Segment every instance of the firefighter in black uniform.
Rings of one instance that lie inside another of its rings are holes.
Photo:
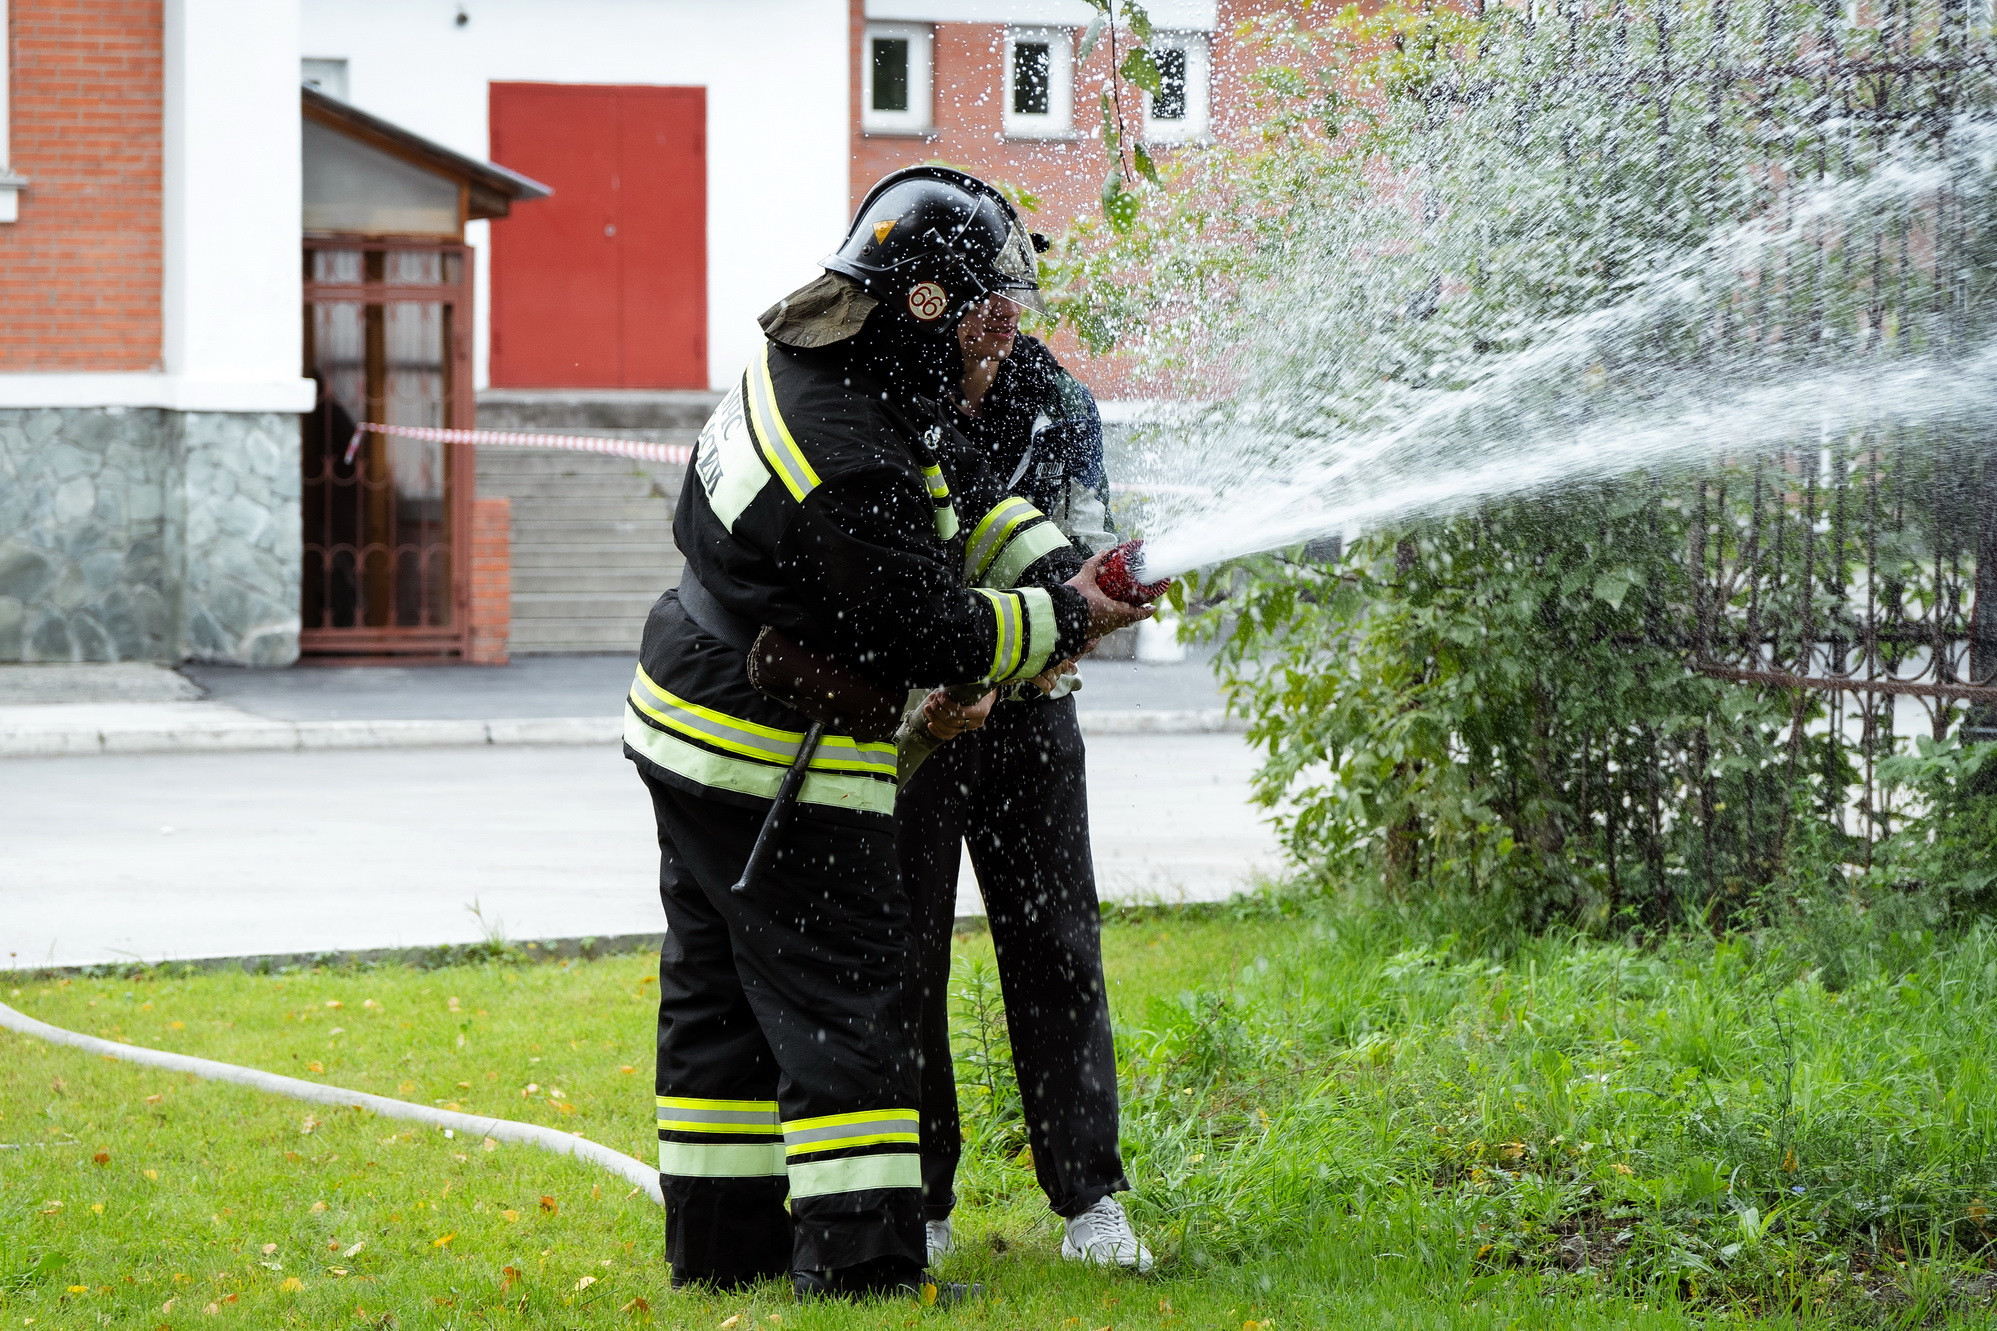
[[[967,841],[993,935],[1035,1172],[1051,1207],[1065,1222],[1063,1257],[1148,1271],[1153,1261],[1112,1194],[1127,1189],[1119,1150],[1116,1069],[1099,942],[1099,915],[1088,827],[1084,747],[1075,712],[1073,663],[1064,661],[1035,681],[1010,686],[982,729],[940,749],[909,781],[897,809],[897,844],[914,914],[919,962],[913,987],[919,1006],[924,1213],[931,1259],[953,1248],[950,1220],[961,1139],[948,1027],[949,953],[962,846]],[[993,296],[959,323],[966,373],[955,402],[960,437],[974,453],[955,467],[966,489],[990,496],[967,541],[971,576],[995,586],[1058,582],[1116,542],[1108,516],[1100,418],[1092,396],[1037,339],[1017,333],[1018,304]]]
[[[825,274],[762,316],[768,339],[701,432],[673,525],[686,571],[650,613],[626,715],[625,746],[654,800],[668,931],[662,951],[657,1074],[660,1163],[673,1282],[729,1286],[789,1272],[800,1294],[915,1290],[924,1264],[915,1079],[903,995],[910,916],[894,849],[895,746],[840,719],[878,709],[759,680],[844,678],[899,703],[913,689],[984,681],[995,688],[1039,675],[1097,635],[1149,613],[1104,598],[1089,567],[1065,584],[1004,589],[970,586],[963,574],[964,542],[942,464],[950,389],[962,375],[954,324],[988,293],[1032,283],[1032,251],[1005,199],[980,181],[937,167],[894,174],[871,191]],[[773,798],[814,731],[822,733],[770,871],[736,891]]]

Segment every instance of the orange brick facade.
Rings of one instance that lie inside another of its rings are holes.
[[[0,229],[0,371],[145,371],[159,368],[161,356],[162,228],[162,5],[156,0],[11,0],[12,170],[32,182],[20,199],[20,219]]]
[[[1107,36],[1074,71],[1073,137],[1059,140],[1008,138],[1003,135],[1005,27],[993,24],[941,23],[933,25],[933,129],[929,134],[870,133],[862,130],[863,60],[866,55],[864,0],[849,0],[850,42],[851,206],[854,210],[873,183],[894,169],[930,161],[947,162],[994,181],[1015,185],[1036,196],[1039,208],[1026,219],[1030,228],[1057,235],[1079,218],[1101,216],[1100,192],[1109,164],[1101,137],[1101,99],[1114,65]],[[1326,22],[1328,6],[1311,7],[1303,0],[1219,0],[1217,29],[1211,33],[1210,123],[1214,137],[1228,140],[1243,131],[1254,52],[1237,34],[1245,23],[1268,14],[1287,14],[1307,24]],[[1168,385],[1137,385],[1110,359],[1091,358],[1065,332],[1052,343],[1064,362],[1104,397],[1171,391]],[[1125,133],[1135,142],[1143,136],[1142,94],[1123,84],[1121,103]],[[1182,148],[1152,144],[1147,148],[1162,165]]]
[[[1100,98],[1113,68],[1107,36],[1075,71],[1073,138],[1060,140],[1010,139],[1003,137],[1004,27],[990,24],[942,23],[934,25],[933,132],[926,135],[863,132],[861,106],[865,49],[864,0],[849,0],[851,83],[849,122],[852,128],[851,206],[855,208],[873,182],[894,169],[936,159],[1023,188],[1039,198],[1039,211],[1031,220],[1036,229],[1057,233],[1078,216],[1099,215],[1100,187],[1109,166],[1100,137]],[[1241,127],[1229,109],[1246,106],[1251,57],[1235,31],[1245,22],[1267,14],[1286,13],[1306,21],[1324,22],[1322,5],[1314,12],[1301,0],[1220,0],[1217,29],[1210,36],[1212,51],[1211,108],[1215,135],[1226,138]],[[1125,85],[1122,103],[1126,133],[1139,138],[1143,119],[1140,94]],[[1150,149],[1162,163],[1177,149],[1153,144]]]
[[[503,665],[509,661],[511,579],[510,574],[510,499],[503,497],[475,498],[471,507],[471,581],[465,658],[469,663]]]

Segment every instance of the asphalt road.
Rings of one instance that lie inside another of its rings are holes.
[[[662,929],[650,807],[628,764],[614,748],[478,748],[25,759],[0,762],[0,968],[477,942],[486,922],[515,940],[637,933]],[[1235,734],[1101,736],[1090,740],[1091,816],[1102,895],[1117,899],[1195,900],[1224,897],[1276,859],[1273,838],[1245,797],[1254,757]],[[966,865],[958,913],[981,914]]]

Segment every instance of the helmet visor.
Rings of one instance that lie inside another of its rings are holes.
[[[1014,222],[1011,226],[1005,243],[992,263],[998,277],[995,287],[996,293],[1038,313],[1046,314],[1046,306],[1039,290],[1036,252],[1027,234]]]

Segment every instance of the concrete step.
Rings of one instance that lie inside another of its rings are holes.
[[[624,569],[641,560],[650,560],[662,568],[680,568],[681,558],[671,542],[652,542],[548,542],[543,546],[513,546],[513,568],[604,568],[609,565]]]
[[[676,576],[663,576],[659,566],[634,561],[621,565],[605,565],[593,568],[523,568],[516,565],[512,573],[512,587],[515,595],[570,595],[585,578],[590,590],[609,593],[641,593],[655,596],[676,582]]]
[[[530,522],[522,531],[522,524],[515,522],[514,533],[518,546],[581,544],[589,543],[624,544],[651,542],[665,543],[670,541],[671,526],[667,516],[662,513],[657,515],[624,517],[597,521],[570,519]]]
[[[647,476],[678,479],[684,472],[686,464],[657,462],[606,455],[581,454],[564,451],[533,453],[523,451],[490,463],[482,457],[477,470],[478,483],[482,488],[491,483],[514,483],[521,480],[589,476]],[[686,436],[651,441],[691,446],[696,436]]]
[[[526,593],[516,594],[512,607],[516,622],[532,619],[538,622],[557,620],[585,621],[600,616],[625,617],[636,616],[642,618],[658,598],[659,588],[630,592],[604,592]]]
[[[711,390],[521,389],[489,389],[477,395],[478,425],[490,429],[557,429],[580,432],[604,429],[660,428],[699,429],[723,395]]]
[[[551,503],[612,502],[644,502],[671,508],[672,497],[657,490],[654,483],[644,478],[611,478],[577,477],[552,483],[535,482],[509,486],[485,486],[479,491],[480,497],[504,497],[510,500],[516,517],[524,506]]]
[[[594,624],[544,636],[522,637],[511,642],[508,650],[515,655],[557,654],[603,652],[628,652],[635,660],[642,637],[643,625],[641,621],[630,624]]]
[[[539,495],[513,499],[511,514],[516,531],[523,522],[539,527],[551,522],[624,521],[670,521],[673,509],[661,499],[642,494],[636,495],[625,494],[604,496],[561,496]]]

